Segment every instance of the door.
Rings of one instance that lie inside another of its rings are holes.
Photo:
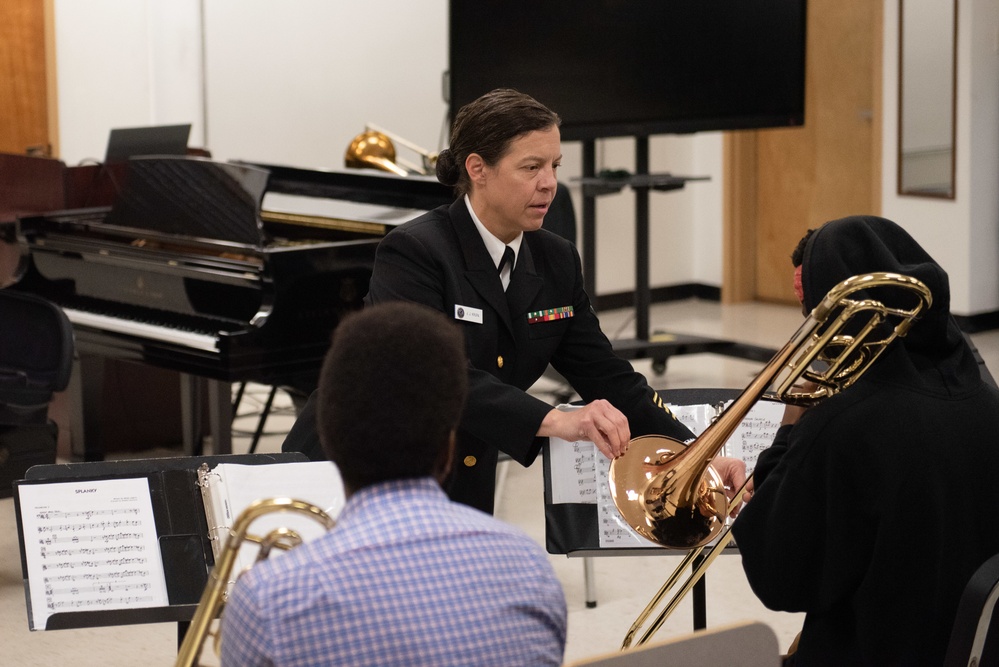
[[[3,120],[0,124],[0,152],[23,154],[30,152],[51,155],[55,127],[50,124],[50,102],[54,106],[54,94],[50,95],[47,77],[49,52],[46,40],[47,27],[52,25],[47,19],[52,13],[52,0],[5,0],[0,5],[0,98],[3,102]]]
[[[725,139],[725,246],[723,268],[723,300],[729,302],[752,300],[796,304],[792,286],[790,254],[805,231],[829,220],[853,214],[877,214],[880,209],[880,152],[882,3],[865,0],[813,0],[808,3],[807,29],[805,122],[802,127],[728,133]]]

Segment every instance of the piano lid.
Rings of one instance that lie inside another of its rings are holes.
[[[321,169],[310,169],[280,165],[239,161],[233,161],[237,164],[265,169],[271,174],[268,186],[268,192],[288,194],[426,211],[442,205],[450,205],[455,198],[452,188],[441,183],[434,177],[415,175],[402,176],[368,169],[335,170]]]
[[[266,246],[267,240],[259,214],[269,175],[266,170],[248,165],[216,162],[203,158],[156,156],[129,159],[124,182],[105,221],[111,225],[186,237],[215,239],[258,247]]]

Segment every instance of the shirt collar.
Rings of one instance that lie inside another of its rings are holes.
[[[506,245],[488,230],[477,216],[473,209],[467,193],[464,198],[467,209],[474,223],[495,266],[498,267],[503,256],[505,248],[508,246],[514,250],[514,266],[519,256],[519,251],[523,238],[523,232],[519,233],[516,238]]]
[[[344,507],[337,518],[338,523],[351,515],[362,512],[373,503],[378,503],[379,499],[388,496],[394,497],[401,495],[430,496],[443,496],[444,493],[439,483],[433,477],[424,477],[404,478],[384,481],[365,486],[354,493],[348,498]]]

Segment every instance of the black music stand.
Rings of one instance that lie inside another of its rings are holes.
[[[177,622],[179,645],[196,610],[214,560],[203,501],[197,482],[197,469],[203,464],[234,463],[248,465],[302,462],[309,460],[301,453],[275,453],[166,458],[42,465],[29,468],[24,479],[14,484],[15,509],[26,598],[30,614],[31,601],[20,502],[18,491],[21,485],[112,479],[147,478],[167,585],[169,605],[160,607],[132,608],[54,613],[47,618],[45,630],[66,629],[166,622]]]

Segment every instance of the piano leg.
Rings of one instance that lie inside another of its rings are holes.
[[[182,438],[184,453],[189,456],[200,456],[203,452],[201,439],[202,429],[202,412],[200,408],[202,401],[202,387],[201,378],[181,372],[180,377],[181,408],[182,424]]]
[[[231,383],[214,380],[207,380],[210,427],[214,454],[232,454],[231,433],[233,416]]]
[[[74,360],[69,388],[71,408],[71,456],[74,461],[104,461],[104,448],[100,430],[101,417],[100,412],[104,379],[104,358],[87,355],[77,355]]]
[[[203,454],[203,447],[201,442],[203,397],[207,397],[209,418],[209,433],[211,437],[213,454],[232,454],[231,427],[233,415],[231,383],[181,373],[180,378],[184,452],[190,456],[199,456]]]

